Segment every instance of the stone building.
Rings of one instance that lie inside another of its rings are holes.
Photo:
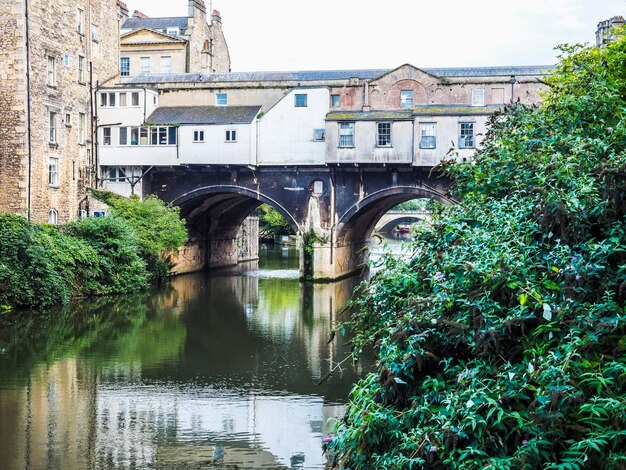
[[[95,109],[91,92],[97,83],[109,80],[117,75],[120,21],[127,13],[126,5],[118,0],[61,0],[54,2],[39,0],[4,0],[0,4],[0,102],[4,113],[0,126],[0,209],[30,216],[33,220],[60,223],[75,219],[85,207],[85,189],[91,182],[95,142],[92,136],[96,126],[92,117]]]
[[[203,0],[188,0],[188,17],[151,18],[135,10],[133,17],[125,20],[121,29],[120,62],[120,73],[122,77],[155,74],[176,74],[190,72],[205,73],[230,71],[230,58],[225,38],[222,30],[220,13],[216,10],[212,12],[210,26],[207,22],[206,8]]]
[[[610,42],[614,39],[614,29],[619,27],[623,27],[625,23],[624,16],[615,16],[609,19],[599,22],[597,27],[596,36],[596,46],[602,46]]]

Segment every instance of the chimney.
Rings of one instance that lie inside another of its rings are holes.
[[[122,0],[117,0],[117,4],[121,18],[124,20],[128,18],[129,16],[129,10],[127,4],[121,1]]]
[[[145,19],[149,18],[149,16],[137,10],[135,10],[133,14],[133,18],[136,18]]]
[[[615,16],[610,19],[603,21],[599,22],[596,33],[596,46],[602,46],[614,40],[613,29],[623,26],[626,22],[622,16]]]
[[[218,23],[222,24],[221,23],[221,15],[219,11],[214,9],[212,13],[211,20],[211,24]]]
[[[196,10],[199,11],[202,16],[202,17],[206,17],[206,7],[204,1],[205,0],[188,0],[188,17],[193,18],[195,15]]]

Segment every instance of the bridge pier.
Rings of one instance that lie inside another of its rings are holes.
[[[301,247],[301,258],[300,269],[303,279],[318,282],[332,281],[360,273],[367,265],[369,259],[368,252],[368,241],[352,242],[348,244],[339,244],[331,242],[330,237],[319,237],[309,232],[302,237]]]

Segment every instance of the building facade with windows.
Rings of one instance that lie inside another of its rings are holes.
[[[230,72],[230,58],[226,41],[222,30],[220,13],[216,10],[211,13],[210,25],[207,21],[206,7],[203,0],[188,0],[188,17],[150,18],[135,10],[133,17],[125,20],[121,27],[121,36],[119,69],[121,77],[131,77],[139,75],[165,74],[226,72]]]
[[[124,3],[114,0],[62,0],[52,3],[41,0],[29,0],[27,12],[25,1],[7,0],[0,4],[0,101],[4,114],[0,122],[0,209],[26,215],[39,222],[62,223],[76,218],[84,206],[85,188],[89,185],[94,163],[95,143],[91,133],[94,127],[91,91],[97,81],[106,81],[117,73],[120,20],[127,12]]]

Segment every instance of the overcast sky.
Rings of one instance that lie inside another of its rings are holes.
[[[229,47],[233,71],[262,71],[391,68],[407,63],[420,67],[488,66],[493,65],[544,65],[556,62],[554,47],[562,43],[595,43],[595,33],[598,22],[616,15],[626,15],[626,0],[620,0],[319,0],[315,1],[281,0],[212,0],[213,8],[221,11],[223,27]],[[131,15],[136,8],[151,17],[172,16],[187,16],[187,0],[127,0]],[[205,0],[208,9],[210,1]]]

